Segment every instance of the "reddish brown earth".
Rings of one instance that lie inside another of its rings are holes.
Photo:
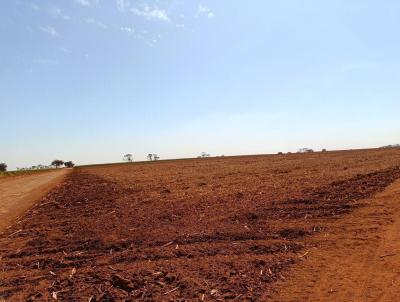
[[[389,149],[272,156],[257,156],[169,161],[77,168],[66,180],[64,185],[53,191],[32,209],[16,224],[0,236],[0,296],[8,301],[154,301],[314,301],[313,294],[324,302],[323,295],[332,295],[340,290],[339,286],[331,288],[331,280],[335,279],[335,267],[331,263],[336,251],[340,254],[357,251],[353,244],[358,240],[370,248],[357,249],[367,258],[374,245],[382,250],[383,259],[390,261],[391,246],[379,244],[380,240],[368,240],[368,228],[380,233],[370,237],[396,233],[395,221],[384,223],[380,217],[391,218],[396,208],[390,194],[384,190],[400,178],[400,149]],[[343,271],[343,280],[351,280],[349,267],[359,259],[355,256],[346,262],[349,276]],[[318,293],[309,289],[315,287],[324,272],[325,278]],[[375,213],[374,207],[379,207],[380,215],[373,220],[366,219]],[[326,263],[317,268],[309,263]]]
[[[60,169],[49,172],[42,172],[28,175],[4,177],[0,179],[0,233],[2,231],[16,220],[21,215],[41,198],[47,194],[53,187],[63,180],[65,176],[71,170],[65,169]]]
[[[363,206],[349,214],[333,221],[327,222],[326,230],[315,236],[307,238],[307,254],[300,259],[304,260],[295,264],[286,275],[285,280],[281,280],[275,284],[272,295],[273,298],[266,301],[285,302],[298,302],[302,301],[331,302],[341,301],[352,302],[366,301],[383,302],[390,302],[399,301],[400,293],[400,180],[398,180],[384,191],[369,199],[363,201]]]

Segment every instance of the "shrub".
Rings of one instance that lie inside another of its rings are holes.
[[[54,160],[51,164],[52,166],[56,166],[56,168],[57,168],[63,165],[65,163],[61,160]]]
[[[68,168],[72,168],[76,165],[71,161],[68,161],[64,163],[64,166]]]
[[[4,163],[0,163],[0,172],[6,172],[7,170],[7,165]]]

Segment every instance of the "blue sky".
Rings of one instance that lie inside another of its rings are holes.
[[[227,0],[210,1],[58,0],[15,0],[0,2],[0,103],[2,115],[0,119],[0,160],[8,163],[11,168],[47,163],[56,158],[82,163],[119,162],[125,153],[133,153],[136,160],[145,159],[146,153],[157,153],[163,158],[192,157],[205,151],[215,155],[228,155],[295,151],[301,147],[337,149],[371,147],[400,142],[400,89],[400,1],[332,0],[237,1]]]

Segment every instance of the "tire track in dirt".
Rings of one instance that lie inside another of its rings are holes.
[[[396,181],[384,191],[374,197],[364,201],[364,206],[336,221],[329,226],[330,231],[319,235],[312,239],[315,244],[316,248],[310,250],[307,260],[294,266],[287,281],[278,283],[274,289],[275,293],[269,301],[289,302],[314,301],[382,302],[397,301],[400,294],[400,181]]]

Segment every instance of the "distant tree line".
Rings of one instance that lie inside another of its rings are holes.
[[[64,162],[65,161],[57,159],[52,161],[51,166],[53,166],[57,168],[58,168],[64,165],[67,168],[71,168],[75,166],[75,165],[72,161],[68,161]]]
[[[62,166],[64,166],[67,168],[71,168],[75,166],[75,164],[71,161],[66,161],[66,162],[56,159],[58,160],[53,160],[51,164],[49,165],[44,165],[40,164],[29,167],[17,167],[16,170],[19,171],[39,170],[50,169],[54,168],[58,168]],[[7,170],[7,164],[3,163],[0,163],[0,172],[6,172]]]
[[[44,165],[40,164],[38,165],[29,167],[25,167],[21,168],[17,167],[17,170],[22,170],[20,171],[27,170],[37,170],[50,169],[54,168],[53,166],[49,165]]]
[[[313,149],[307,148],[301,148],[295,153],[313,153],[314,151]],[[326,150],[325,148],[320,151],[322,152],[327,152],[327,148]],[[276,153],[279,155],[283,155],[285,153],[281,152]],[[287,152],[286,154],[292,154],[291,152]]]
[[[156,161],[160,159],[160,157],[158,154],[154,153],[150,153],[145,157],[150,161]],[[123,161],[126,162],[132,162],[134,161],[134,157],[132,154],[128,153],[128,154],[123,155]],[[207,158],[211,156],[209,153],[203,152],[202,151],[201,155],[197,156],[197,158]],[[224,155],[221,155],[221,157],[224,157]]]
[[[150,153],[145,157],[150,161],[156,161],[160,159],[160,157],[158,154],[154,153]],[[123,156],[123,161],[128,162],[133,162],[134,160],[134,158],[132,154],[128,153]],[[201,155],[197,156],[197,158],[207,158],[212,156],[210,154],[206,152],[202,152]],[[224,157],[224,155],[221,155],[221,157]]]
[[[146,156],[149,161],[156,161],[160,159],[161,158],[157,155],[159,154],[152,153],[150,153]],[[123,156],[123,161],[128,162],[133,162],[134,160],[134,156],[132,154],[128,153]]]

